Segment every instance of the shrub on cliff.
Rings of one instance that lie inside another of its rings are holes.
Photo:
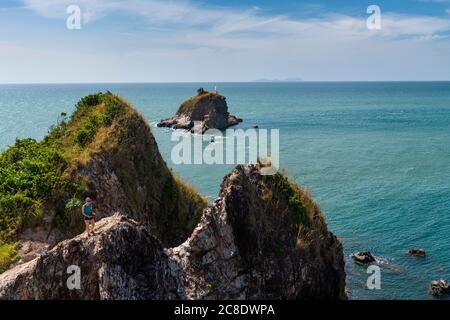
[[[8,267],[18,259],[17,246],[18,245],[14,243],[12,244],[5,244],[1,242],[0,243],[0,273],[5,271]]]
[[[20,139],[0,155],[0,242],[7,243],[15,241],[16,235],[27,228],[43,224],[45,216],[50,216],[53,226],[70,236],[81,231],[79,207],[74,205],[80,202],[87,195],[95,195],[99,197],[99,209],[101,216],[110,215],[117,210],[125,210],[132,214],[140,214],[154,226],[154,230],[164,243],[177,242],[191,232],[206,204],[205,200],[179,179],[174,177],[160,156],[156,143],[147,124],[131,105],[119,97],[108,92],[89,95],[79,100],[71,117],[67,119],[66,115],[62,114],[57,124],[51,127],[47,136],[40,142],[33,139]],[[120,195],[109,189],[108,181],[102,180],[112,178],[120,190]],[[98,171],[98,166],[105,166],[102,170]]]
[[[45,142],[39,143],[32,139],[19,140],[0,156],[0,240],[7,240],[14,236],[14,234],[26,227],[32,226],[41,222],[43,215],[44,202],[56,193],[60,193],[67,189],[76,189],[72,183],[61,178],[62,173],[67,165],[67,161],[63,153],[54,146]]]

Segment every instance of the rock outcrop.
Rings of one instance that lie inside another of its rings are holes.
[[[344,262],[342,244],[327,228],[322,214],[317,206],[304,191],[292,184],[282,175],[262,176],[257,166],[238,166],[233,172],[226,176],[222,184],[220,193],[213,205],[206,209],[199,224],[191,236],[184,244],[169,250],[172,266],[181,276],[181,285],[189,299],[341,299],[345,297],[345,283]]]
[[[319,209],[305,192],[289,182],[280,174],[272,177],[261,175],[257,166],[239,166],[225,178],[219,196],[213,204],[205,210],[201,219],[191,236],[180,246],[164,249],[159,240],[145,226],[119,214],[99,221],[94,237],[82,235],[62,242],[48,252],[34,260],[19,266],[0,275],[0,298],[7,299],[345,299],[345,278],[342,245],[336,237],[329,232]],[[72,265],[80,266],[81,275],[81,289],[69,290],[67,286],[67,268]]]
[[[82,99],[70,121],[59,128],[55,138],[52,133],[46,138],[70,155],[65,159],[66,167],[63,174],[65,184],[77,182],[80,190],[58,191],[51,197],[45,198],[46,216],[41,224],[19,234],[18,239],[45,242],[53,245],[60,241],[78,235],[84,228],[84,223],[80,217],[81,205],[87,195],[94,199],[94,209],[97,220],[106,217],[117,211],[147,225],[155,236],[166,246],[179,245],[188,237],[199,220],[203,210],[207,206],[206,200],[173,174],[163,159],[158,149],[157,143],[146,120],[125,100],[108,92],[92,95]],[[84,126],[90,128],[91,123],[95,123],[97,130],[91,134],[90,140],[80,145],[73,143]],[[67,204],[72,199],[76,199],[79,205],[67,211]],[[101,120],[109,116],[108,121]]]
[[[162,120],[158,123],[158,127],[168,127],[176,129],[182,129],[194,132],[203,133],[209,129],[224,129],[242,122],[242,120],[229,114],[226,99],[225,97],[217,93],[212,93],[199,89],[197,96],[192,97],[181,104],[175,116],[168,119]]]
[[[134,109],[128,106],[125,114],[112,123],[103,139],[98,141],[98,147],[90,151],[89,160],[79,164],[69,175],[80,177],[87,185],[87,194],[95,199],[95,208],[98,218],[107,217],[113,212],[118,211],[148,225],[153,233],[167,246],[173,246],[182,243],[190,234],[200,218],[202,210],[206,205],[206,201],[196,193],[192,193],[188,186],[175,176],[167,166],[160,153],[156,142],[148,124]]]
[[[373,255],[369,252],[358,252],[352,255],[352,259],[356,262],[362,264],[367,264],[375,262],[376,260]]]
[[[425,257],[426,255],[426,251],[423,249],[416,248],[412,248],[408,250],[408,252],[411,256],[412,255],[419,257]]]
[[[438,297],[441,296],[450,295],[450,283],[446,280],[435,280],[431,282],[430,287],[430,293],[434,296]]]
[[[95,235],[88,237],[84,234],[62,242],[46,253],[31,261],[9,270],[0,275],[0,299],[146,299],[174,299],[178,297],[176,289],[176,279],[171,275],[168,265],[168,260],[159,241],[151,235],[144,226],[124,216],[114,215],[99,222],[96,228]],[[71,283],[71,276],[76,274],[69,266],[79,266],[80,283],[79,290],[74,279],[74,287],[67,285]]]

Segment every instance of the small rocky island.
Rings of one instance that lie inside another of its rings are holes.
[[[243,120],[229,114],[227,102],[225,97],[216,92],[210,92],[206,91],[202,88],[197,90],[197,95],[183,102],[174,116],[159,122],[158,127],[168,127],[176,129],[182,129],[194,132],[194,122],[200,122],[200,126],[195,128],[199,132],[205,133],[209,129],[217,129],[222,130],[241,122]]]

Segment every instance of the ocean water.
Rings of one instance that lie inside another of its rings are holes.
[[[266,129],[280,129],[280,164],[297,183],[310,190],[325,212],[329,227],[344,243],[346,259],[347,283],[350,299],[431,299],[427,291],[430,280],[450,277],[450,82],[385,83],[226,83],[218,85],[220,92],[227,97],[230,112],[244,119],[241,128],[251,128],[254,124]],[[202,193],[213,199],[217,195],[222,177],[233,168],[228,165],[173,165],[170,158],[171,150],[175,143],[170,140],[171,130],[155,128],[155,123],[174,114],[182,100],[195,94],[197,87],[212,89],[213,85],[209,83],[174,84],[26,85],[0,85],[0,151],[14,143],[16,137],[42,138],[61,112],[72,112],[77,101],[88,93],[109,90],[124,97],[143,113],[152,126],[162,154],[169,165]],[[379,258],[381,266],[381,290],[368,290],[366,284],[368,276],[365,268],[354,264],[349,257],[352,252],[368,249]],[[421,259],[408,256],[406,252],[409,247],[421,247],[427,250],[427,258]]]

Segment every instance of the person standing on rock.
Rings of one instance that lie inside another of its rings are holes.
[[[93,231],[95,227],[95,221],[94,219],[95,215],[93,211],[92,199],[89,197],[87,197],[85,203],[82,207],[82,212],[84,217],[86,228],[86,232],[89,237]]]

